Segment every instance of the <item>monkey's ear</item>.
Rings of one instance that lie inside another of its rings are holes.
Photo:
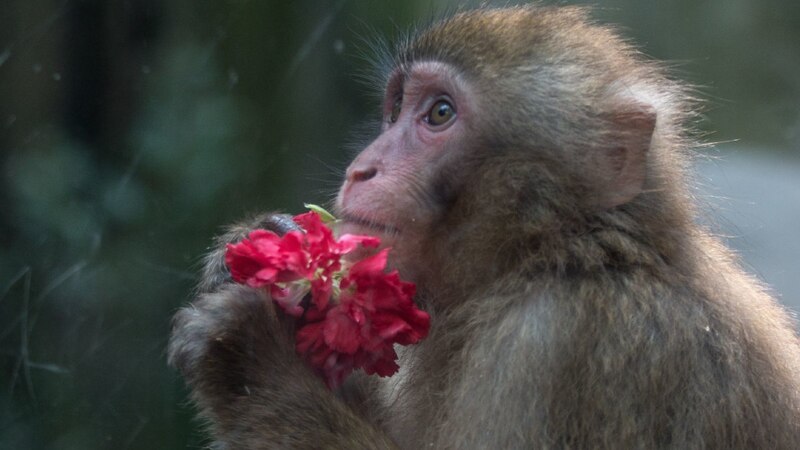
[[[597,170],[600,178],[599,195],[599,206],[606,209],[612,208],[629,202],[642,191],[647,176],[647,154],[650,147],[656,123],[656,109],[649,104],[627,100],[623,105],[617,104],[614,112],[606,114],[605,118],[611,126],[610,134],[603,144],[592,152],[593,156],[590,161],[594,168],[590,167],[589,170]]]

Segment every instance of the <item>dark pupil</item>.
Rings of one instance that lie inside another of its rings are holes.
[[[449,105],[445,104],[441,104],[438,110],[438,115],[441,117],[446,117],[449,112]]]

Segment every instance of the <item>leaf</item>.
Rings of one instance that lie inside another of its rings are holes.
[[[335,223],[337,219],[329,212],[320,206],[319,205],[304,203],[304,207],[318,214],[323,223]]]

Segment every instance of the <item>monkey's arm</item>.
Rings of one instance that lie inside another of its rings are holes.
[[[287,216],[264,215],[246,225],[234,227],[219,239],[219,247],[208,256],[198,299],[176,313],[169,349],[169,363],[179,369],[192,391],[192,399],[210,425],[210,431],[223,449],[296,448],[393,448],[392,444],[385,435],[361,418],[346,404],[334,396],[295,354],[291,328],[265,292],[229,282],[223,260],[225,243],[241,239],[255,226],[283,233],[295,226]]]
[[[193,304],[180,310],[176,315],[169,351],[170,363],[180,370],[192,390],[192,398],[210,424],[212,435],[226,448],[256,449],[261,448],[393,448],[392,444],[383,434],[356,415],[349,407],[339,400],[317,379],[294,353],[294,345],[285,326],[281,323],[271,301],[265,293],[247,287],[227,284],[216,292],[201,295]]]

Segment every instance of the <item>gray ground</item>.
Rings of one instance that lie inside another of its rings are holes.
[[[739,252],[746,267],[770,285],[783,303],[796,312],[800,312],[800,158],[795,155],[777,155],[766,152],[757,153],[740,151],[735,148],[723,148],[708,160],[699,162],[698,173],[701,194],[710,206],[710,214],[722,234],[728,237],[728,244]]]

